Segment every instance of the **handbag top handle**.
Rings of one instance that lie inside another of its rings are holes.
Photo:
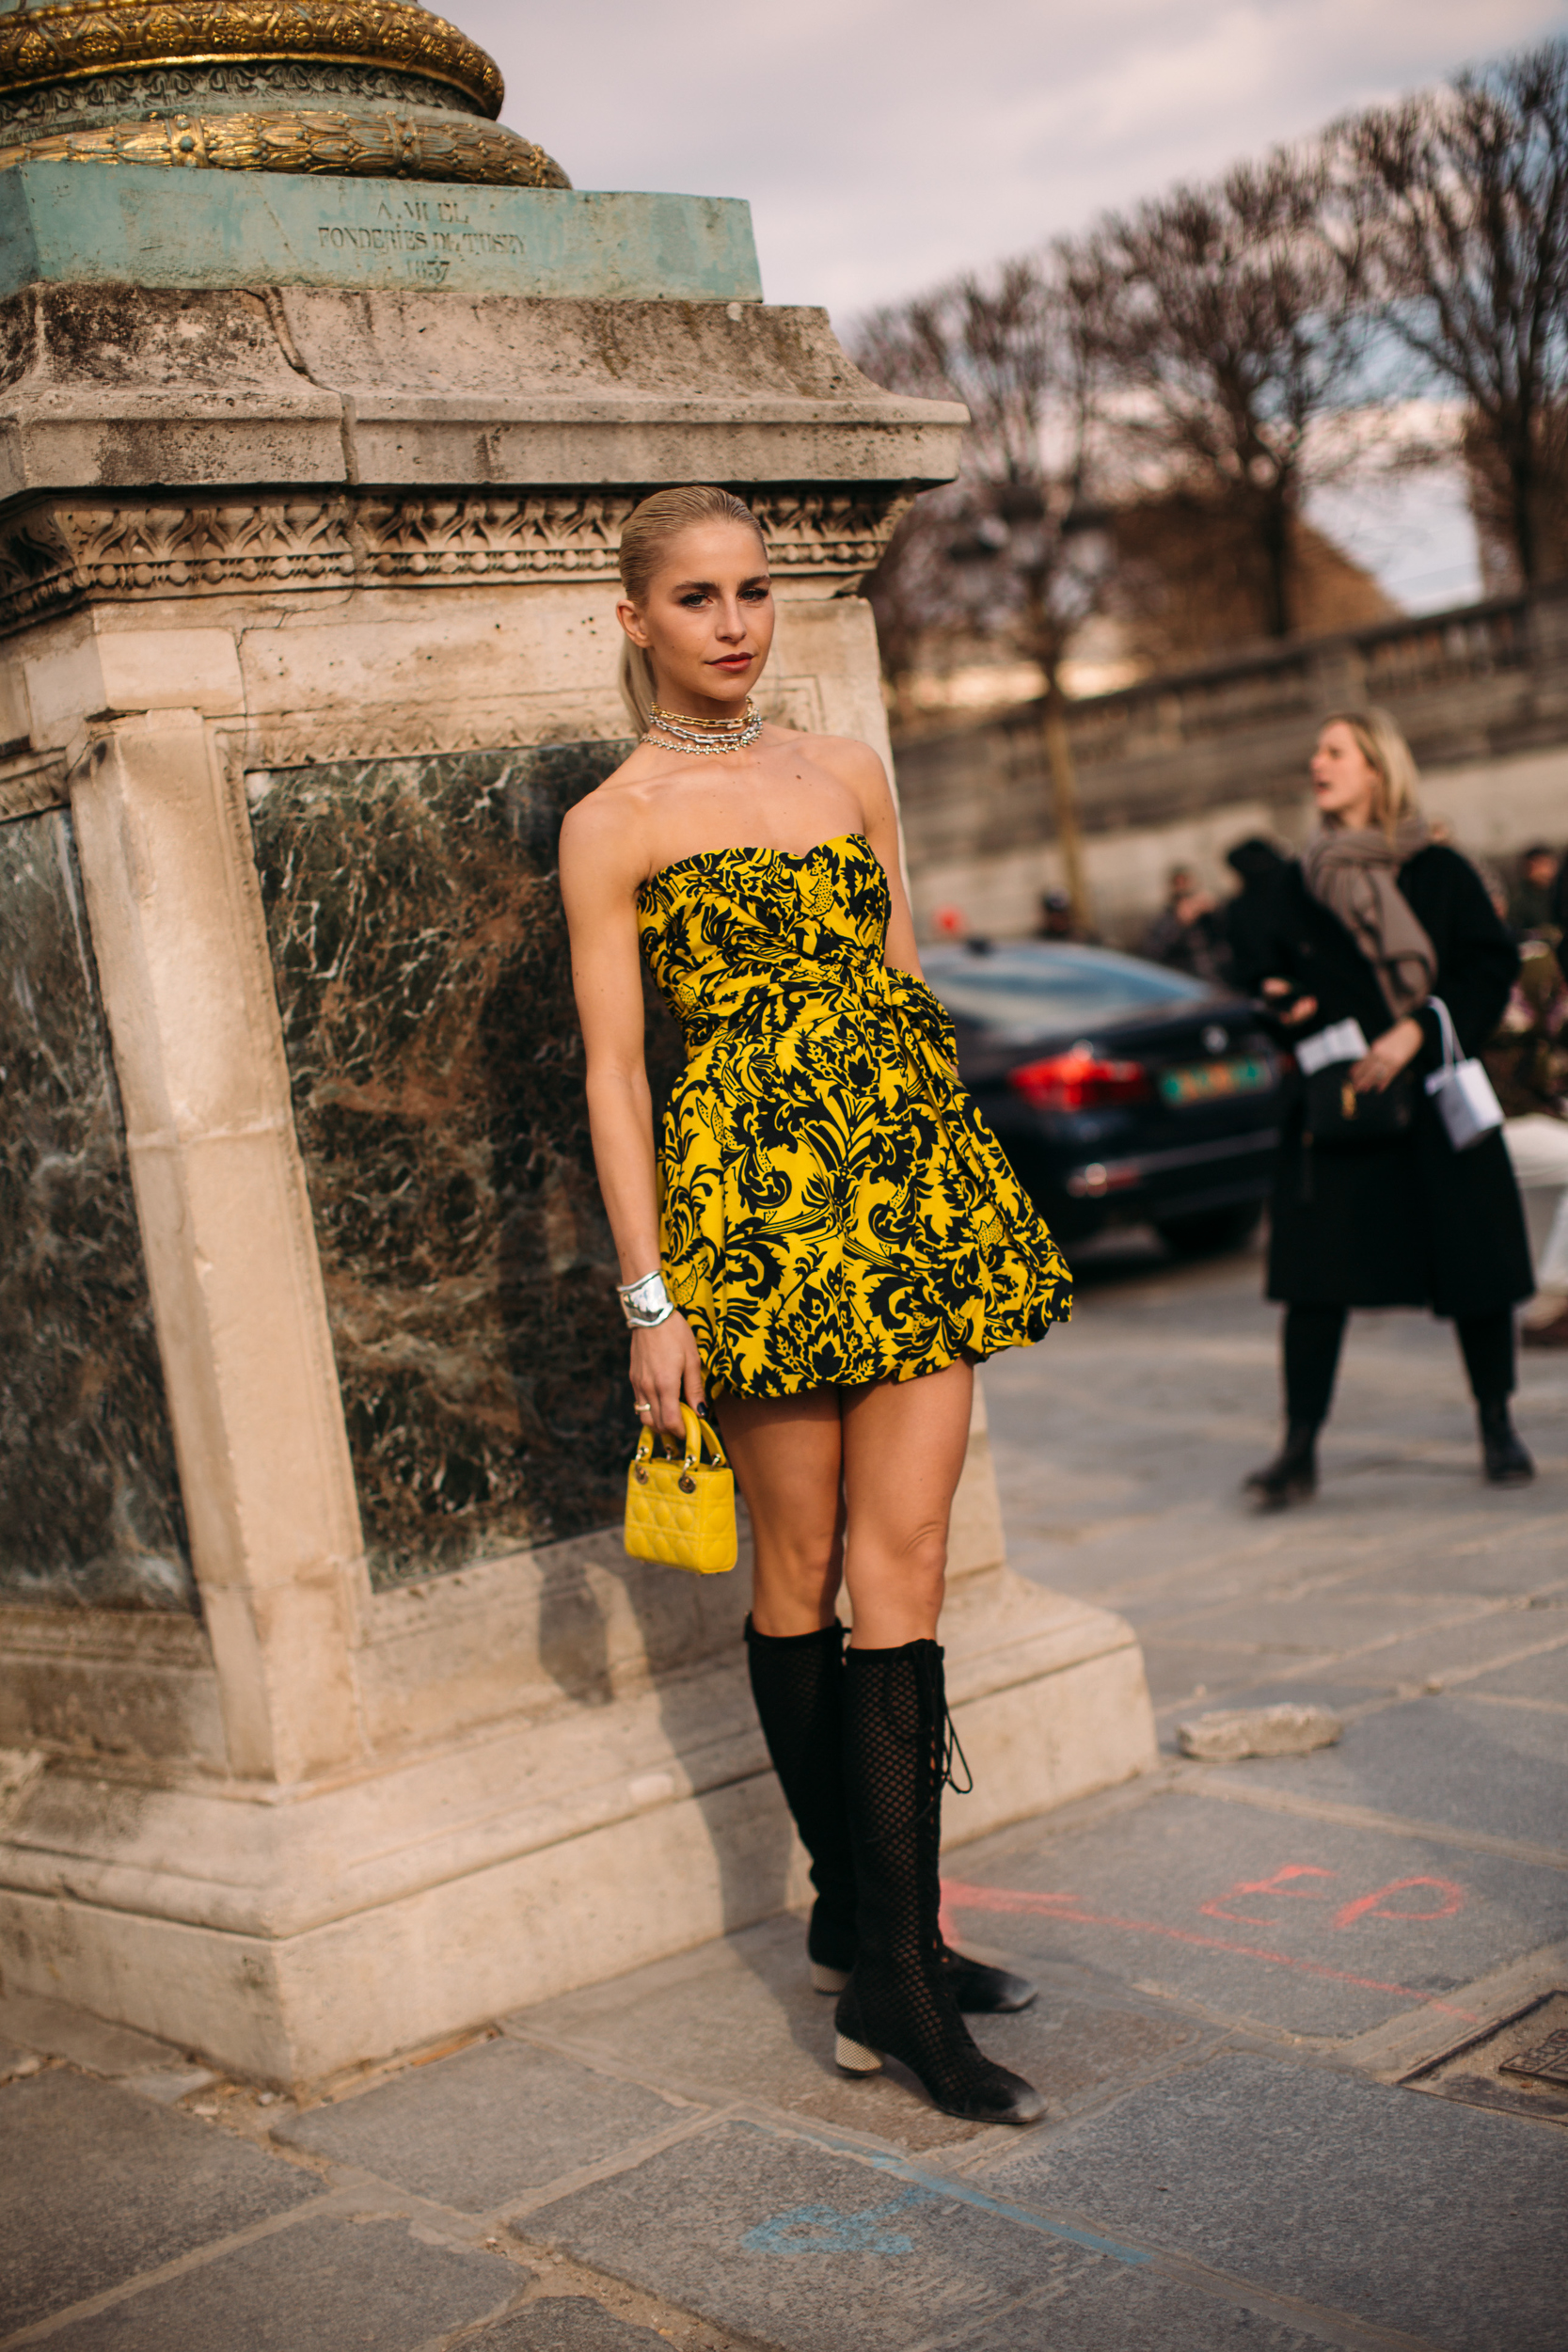
[[[1443,1000],[1433,994],[1427,1001],[1438,1016],[1442,1041],[1443,1066],[1445,1072],[1451,1072],[1461,1058],[1457,1035],[1449,1011]]]
[[[683,1467],[689,1470],[701,1463],[705,1440],[714,1468],[724,1469],[729,1467],[717,1432],[710,1422],[701,1417],[683,1400],[680,1406],[686,1441],[686,1451]],[[644,1424],[640,1435],[634,1459],[643,1463],[651,1458],[656,1433],[650,1424]],[[676,1457],[672,1440],[661,1430],[657,1434],[666,1457],[673,1461]]]

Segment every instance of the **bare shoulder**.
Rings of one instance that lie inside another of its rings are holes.
[[[563,874],[594,870],[610,886],[640,879],[646,857],[644,781],[645,758],[639,751],[564,814],[561,828],[560,855]]]
[[[651,773],[658,768],[657,758],[640,745],[621,765],[566,812],[562,824],[562,843],[577,851],[625,838],[628,828],[640,828],[645,810],[644,787]]]

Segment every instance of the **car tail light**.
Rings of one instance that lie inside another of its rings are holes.
[[[1073,1111],[1137,1102],[1150,1098],[1153,1088],[1148,1072],[1139,1062],[1103,1057],[1086,1045],[1075,1045],[1065,1052],[1016,1068],[1008,1073],[1007,1083],[1038,1110]]]

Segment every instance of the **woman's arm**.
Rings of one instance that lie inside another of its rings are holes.
[[[644,1065],[642,989],[635,914],[639,845],[635,829],[608,819],[606,812],[582,803],[562,826],[560,864],[562,890],[571,941],[574,989],[586,1054],[586,1089],[596,1171],[620,1264],[620,1280],[630,1284],[659,1265],[658,1192],[650,1091]],[[631,1381],[637,1400],[653,1406],[653,1424],[679,1435],[681,1396],[695,1407],[703,1399],[702,1370],[693,1334],[678,1311],[655,1328],[631,1334]]]
[[[1452,910],[1441,942],[1439,969],[1432,990],[1448,1007],[1464,1054],[1478,1054],[1490,1042],[1506,1008],[1519,971],[1519,951],[1510,932],[1495,912],[1480,875],[1457,851],[1445,850],[1443,877]],[[1441,1056],[1441,1036],[1435,1014],[1423,1015],[1434,1068]]]

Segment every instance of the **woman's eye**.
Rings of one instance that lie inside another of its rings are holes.
[[[697,609],[706,600],[701,592],[692,591],[683,596],[680,600],[683,605],[689,609]]]
[[[770,596],[770,586],[749,587],[741,592],[743,600],[760,603]]]

